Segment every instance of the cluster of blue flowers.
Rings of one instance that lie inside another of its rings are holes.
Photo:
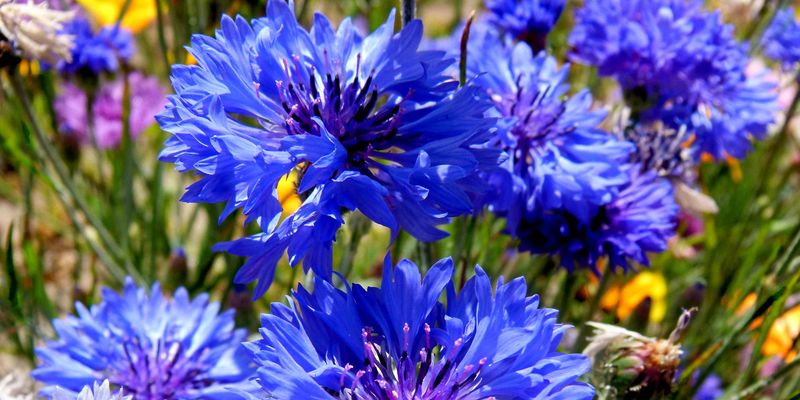
[[[726,157],[743,158],[750,149],[752,138],[763,138],[777,111],[775,87],[761,76],[747,76],[746,69],[749,61],[748,46],[735,40],[733,26],[722,23],[720,14],[704,11],[700,0],[599,0],[590,2],[576,12],[576,25],[568,39],[572,48],[571,59],[577,62],[596,66],[600,75],[613,78],[619,82],[635,123],[648,124],[658,121],[675,130],[685,127],[695,136],[691,145],[696,158],[706,154],[718,160]]]
[[[246,333],[233,329],[232,311],[218,314],[218,304],[209,305],[205,294],[191,301],[181,288],[170,301],[162,296],[156,284],[149,295],[128,280],[122,295],[106,289],[103,302],[88,310],[78,303],[78,317],[53,321],[60,338],[37,351],[42,363],[32,376],[48,385],[41,393],[55,400],[267,399],[486,399],[547,398],[592,399],[595,389],[578,380],[591,366],[584,355],[559,353],[558,347],[567,326],[556,323],[557,310],[539,308],[538,296],[527,297],[524,278],[497,284],[493,291],[490,278],[477,266],[476,273],[456,295],[453,280],[454,267],[451,258],[438,261],[422,279],[418,267],[405,259],[393,268],[387,256],[381,288],[345,285],[345,291],[318,277],[312,293],[300,285],[286,304],[274,303],[270,314],[262,315],[261,339],[241,345]],[[109,391],[109,383],[120,388],[116,394]]]
[[[421,241],[435,241],[447,236],[439,227],[456,217],[488,211],[502,218],[521,250],[557,256],[564,267],[599,269],[601,259],[625,271],[648,263],[648,253],[664,251],[675,230],[679,207],[675,197],[695,184],[696,165],[702,156],[742,158],[771,123],[777,107],[772,83],[746,74],[747,49],[717,15],[703,11],[699,0],[596,0],[580,9],[570,39],[572,61],[596,66],[600,74],[618,80],[631,118],[609,129],[607,110],[596,107],[587,89],[569,95],[569,65],[562,65],[546,51],[546,37],[564,9],[564,0],[486,0],[489,13],[474,23],[464,55],[457,52],[463,32],[435,45],[425,42],[421,21],[411,21],[396,33],[394,13],[372,33],[364,34],[347,18],[335,29],[325,16],[317,14],[309,31],[298,23],[290,2],[269,0],[266,17],[250,20],[224,16],[214,36],[194,35],[189,50],[198,64],[173,66],[173,94],[156,121],[171,134],[159,158],[197,176],[181,200],[196,203],[226,203],[220,221],[239,210],[261,233],[216,245],[215,249],[249,257],[234,279],[237,285],[255,283],[256,298],[268,291],[281,257],[316,274],[313,292],[300,285],[285,304],[273,304],[271,313],[262,317],[261,339],[241,345],[246,332],[234,329],[232,312],[221,313],[205,294],[191,301],[183,288],[167,300],[156,284],[149,294],[128,280],[122,294],[104,290],[104,302],[89,309],[78,303],[78,316],[54,322],[59,338],[39,350],[40,364],[33,376],[47,385],[43,392],[48,397],[117,399],[215,398],[224,399],[442,399],[593,398],[594,388],[578,380],[590,367],[585,357],[556,351],[567,326],[556,323],[557,311],[539,308],[538,297],[527,297],[525,280],[492,283],[481,267],[459,292],[453,284],[453,262],[447,258],[430,267],[424,279],[413,262],[385,263],[381,288],[344,284],[344,291],[333,286],[333,244],[349,210],[390,229],[393,239],[402,229]],[[112,27],[95,34],[79,20],[73,28],[78,42],[72,64],[59,66],[63,71],[112,71],[131,54],[130,36]],[[771,55],[785,63],[798,61],[783,44],[797,35],[797,23],[782,22],[782,13],[768,31]],[[278,187],[290,175],[298,178],[292,194],[301,200],[297,209],[284,209]],[[460,86],[456,71],[459,57],[466,57],[467,83]],[[444,50],[429,49],[449,42]]]

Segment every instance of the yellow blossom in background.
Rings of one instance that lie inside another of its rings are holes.
[[[130,0],[130,4],[121,23],[122,27],[136,33],[140,32],[156,19],[157,13],[154,0]],[[77,0],[77,2],[93,16],[99,24],[105,26],[112,25],[116,23],[121,11],[127,0]]]
[[[731,156],[726,156],[726,162],[730,170],[731,176],[733,181],[737,183],[741,181],[743,177],[743,173],[740,164],[739,160]]]
[[[610,288],[603,296],[601,300],[601,307],[605,310],[612,310],[616,309],[617,317],[621,320],[627,319],[641,302],[647,298],[651,298],[651,305],[649,319],[652,322],[661,322],[665,316],[667,305],[666,306],[667,285],[666,281],[661,273],[649,271],[642,271],[635,276],[632,280],[621,286],[617,285]]]
[[[40,74],[41,70],[39,62],[35,60],[28,61],[30,60],[23,59],[19,65],[19,70],[23,75],[28,76],[35,76]]]
[[[779,356],[785,359],[786,363],[792,361],[799,351],[795,345],[795,340],[800,334],[800,306],[796,306],[780,316],[770,328],[767,338],[761,350],[762,354],[766,356]]]
[[[283,209],[282,214],[284,218],[295,212],[300,206],[302,202],[296,191],[298,184],[298,177],[297,172],[293,171],[286,175],[278,182],[277,189],[279,202],[280,202]]]

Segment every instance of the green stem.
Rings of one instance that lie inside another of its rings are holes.
[[[61,184],[61,188],[56,190],[60,195],[63,189],[68,196],[61,197],[63,203],[68,209],[70,216],[74,223],[78,221],[75,215],[75,211],[66,199],[68,197],[75,202],[77,207],[97,233],[104,246],[109,248],[111,254],[107,254],[104,250],[97,252],[102,248],[98,245],[92,245],[94,242],[79,225],[77,227],[90,245],[101,257],[105,258],[104,262],[109,262],[108,267],[113,270],[118,264],[112,259],[125,260],[119,247],[101,222],[91,211],[85,200],[80,196],[63,160],[45,135],[38,123],[23,83],[17,69],[11,69],[9,73],[11,83],[15,94],[22,104],[23,111],[31,126],[36,138],[44,152],[44,156],[52,165]],[[133,278],[142,283],[141,276],[126,263],[126,270]]]
[[[581,325],[578,338],[576,342],[575,350],[583,349],[587,342],[587,338],[589,331],[589,326],[585,323],[591,320],[600,307],[601,298],[608,288],[612,277],[613,268],[609,264],[605,269],[600,279],[598,289],[596,293],[592,298],[589,310]]]
[[[792,278],[764,301],[748,318],[741,319],[731,332],[723,340],[721,345],[712,351],[710,355],[701,358],[707,361],[705,367],[698,378],[692,386],[688,395],[691,396],[699,389],[701,383],[704,382],[721,358],[733,344],[736,338],[743,334],[753,321],[772,307],[766,321],[764,321],[762,326],[771,326],[771,322],[769,319],[772,315],[781,311],[783,305],[800,277],[800,270],[794,274]],[[800,246],[800,229],[798,229],[791,242],[789,248],[780,262],[777,271],[784,271],[792,261]],[[686,386],[692,373],[697,367],[697,365],[690,365],[683,373],[680,379],[679,387]],[[757,351],[761,347],[754,347],[754,359]]]
[[[166,41],[166,37],[164,29],[164,16],[160,0],[153,0],[155,4],[157,21],[157,32],[159,45],[162,55],[166,75],[169,76],[170,74],[170,65],[168,53],[168,47]]]
[[[121,143],[122,151],[121,190],[121,199],[122,210],[118,210],[120,243],[121,248],[128,253],[130,240],[129,235],[132,215],[135,204],[133,192],[134,158],[130,125],[131,93],[128,71],[123,71],[123,79],[124,83],[123,88],[122,111],[122,139]]]
[[[800,363],[800,357],[795,357],[792,361],[786,364],[773,374],[766,377],[747,387],[741,391],[735,394],[731,398],[731,400],[738,400],[748,398],[752,398],[761,390],[769,386],[785,375],[794,370]]]

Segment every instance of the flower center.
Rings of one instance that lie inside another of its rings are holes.
[[[351,163],[362,164],[373,150],[385,150],[391,147],[389,141],[396,133],[401,121],[402,113],[401,105],[408,97],[383,94],[374,82],[374,70],[362,80],[361,73],[361,55],[358,53],[355,70],[351,77],[342,75],[338,72],[331,74],[331,67],[325,68],[329,71],[323,74],[312,66],[302,66],[299,57],[294,56],[291,62],[283,60],[285,81],[276,81],[280,102],[286,114],[285,127],[288,134],[320,134],[318,125],[314,123],[314,118],[321,120],[326,129],[341,142],[348,151]],[[325,54],[326,64],[330,65],[327,50]]]
[[[529,90],[525,88],[520,74],[516,81],[517,90],[515,95],[500,101],[506,105],[500,108],[505,115],[516,118],[515,124],[511,129],[512,140],[515,141],[514,148],[508,148],[514,158],[516,165],[524,168],[533,162],[532,158],[541,153],[546,143],[572,132],[574,128],[565,128],[558,126],[558,121],[566,111],[566,107],[563,101],[553,97],[553,86],[549,86],[539,89]]]
[[[419,350],[412,353],[409,324],[404,324],[403,350],[398,359],[388,351],[383,337],[374,333],[370,327],[362,329],[362,339],[365,357],[363,367],[352,374],[353,367],[349,364],[344,367],[346,372],[341,378],[339,392],[331,391],[331,394],[343,400],[381,399],[392,400],[446,400],[460,398],[472,392],[480,385],[482,367],[487,363],[486,358],[481,359],[478,366],[470,364],[459,369],[457,361],[462,347],[462,339],[458,338],[448,350],[431,342],[431,329],[428,323],[424,325],[425,339]]]
[[[133,338],[126,342],[123,347],[126,359],[121,363],[125,365],[108,376],[111,383],[122,387],[125,393],[133,396],[134,400],[161,400],[178,398],[188,390],[207,386],[211,383],[197,378],[203,373],[202,363],[187,358],[182,345],[177,341],[159,340],[154,349],[142,345],[138,338]]]

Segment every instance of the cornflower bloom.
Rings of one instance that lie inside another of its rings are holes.
[[[273,303],[271,314],[262,315],[261,339],[246,345],[259,367],[256,380],[263,390],[250,392],[252,400],[270,396],[281,399],[413,399],[417,400],[534,398],[541,399],[592,399],[594,388],[577,380],[589,370],[588,359],[580,355],[558,353],[557,347],[567,326],[556,323],[557,310],[539,308],[538,296],[526,297],[526,283],[521,277],[505,284],[501,277],[493,292],[490,279],[480,267],[457,295],[453,286],[453,261],[448,258],[433,264],[423,280],[416,265],[406,260],[400,261],[394,269],[387,258],[381,288],[346,285],[344,291],[319,278],[312,293],[300,285],[287,304]],[[446,305],[438,300],[444,292],[447,299]]]
[[[164,298],[158,284],[154,284],[149,294],[128,279],[121,294],[105,288],[102,302],[87,309],[82,303],[76,303],[77,315],[52,321],[58,338],[37,349],[36,353],[41,363],[32,373],[33,377],[46,385],[41,393],[50,399],[60,392],[77,393],[101,380],[105,380],[136,400],[158,400],[176,398],[213,398],[227,393],[227,386],[244,385],[253,372],[240,344],[246,335],[246,331],[234,329],[234,316],[232,310],[221,313],[219,303],[209,303],[207,294],[201,294],[191,301],[186,290],[180,287],[171,299]]]
[[[342,210],[358,210],[374,222],[390,228],[395,235],[401,228],[423,241],[435,241],[447,235],[435,227],[472,210],[472,199],[485,189],[475,177],[484,166],[496,166],[501,152],[478,147],[491,136],[492,119],[483,118],[489,103],[477,87],[466,87],[454,92],[458,83],[445,72],[451,62],[443,52],[417,50],[422,38],[422,22],[413,20],[398,33],[393,33],[394,13],[374,32],[364,37],[347,18],[335,32],[326,17],[317,13],[310,33],[298,23],[289,4],[281,0],[270,0],[266,17],[247,22],[244,18],[223,17],[215,38],[195,34],[190,51],[199,65],[175,65],[172,80],[176,93],[158,119],[163,129],[173,134],[159,158],[175,164],[180,172],[196,171],[201,180],[188,187],[182,201],[210,203],[227,202],[220,221],[238,208],[247,216],[246,223],[256,221],[264,232],[251,237],[218,245],[216,249],[250,257],[235,278],[237,284],[258,280],[254,296],[262,295],[272,282],[277,262],[286,250],[293,266],[304,260],[303,267],[329,280],[332,275],[332,246],[337,231],[343,223]],[[298,175],[297,193],[303,204],[284,218],[278,192],[279,181],[290,172]]]
[[[485,0],[485,5],[489,12],[488,17],[490,22],[506,34],[518,40],[526,42],[536,51],[545,49],[547,36],[558,20],[565,6],[565,0]]]
[[[746,67],[749,61],[747,46],[736,41],[732,26],[722,23],[719,13],[704,12],[701,0],[600,0],[587,3],[576,12],[576,25],[569,39],[572,60],[597,67],[600,75],[613,77],[620,83],[635,120],[647,124],[660,120],[669,127],[678,130],[683,126],[695,137],[693,154],[698,157],[705,153],[717,160],[727,157],[743,158],[750,149],[752,138],[760,139],[765,136],[777,110],[775,87],[760,76],[747,76]]]
[[[763,53],[768,57],[781,63],[784,70],[793,70],[800,61],[800,49],[797,45],[800,40],[800,24],[797,19],[795,11],[793,7],[778,10],[769,26],[764,33],[762,39]]]
[[[629,267],[629,258],[647,265],[646,251],[663,251],[674,229],[675,209],[671,187],[652,173],[643,173],[644,165],[632,162],[634,145],[597,128],[607,114],[601,110],[593,110],[591,95],[585,90],[570,97],[566,96],[568,66],[559,68],[555,60],[544,53],[534,56],[529,46],[521,42],[515,44],[479,26],[468,47],[469,54],[480,54],[480,57],[468,57],[468,70],[493,100],[493,111],[500,120],[498,135],[491,144],[507,152],[509,157],[499,170],[492,171],[486,180],[493,185],[495,196],[489,199],[490,209],[506,219],[508,232],[520,240],[520,250],[560,255],[562,264],[569,268],[581,266],[594,268],[599,258],[608,257],[614,266]]]
[[[69,61],[61,60],[56,66],[59,72],[72,74],[86,71],[94,76],[104,72],[116,72],[119,68],[119,60],[126,61],[133,56],[135,49],[132,35],[126,30],[118,26],[104,27],[95,33],[88,20],[82,17],[77,17],[65,25],[63,33],[73,37],[74,45],[72,49],[72,55]]]

